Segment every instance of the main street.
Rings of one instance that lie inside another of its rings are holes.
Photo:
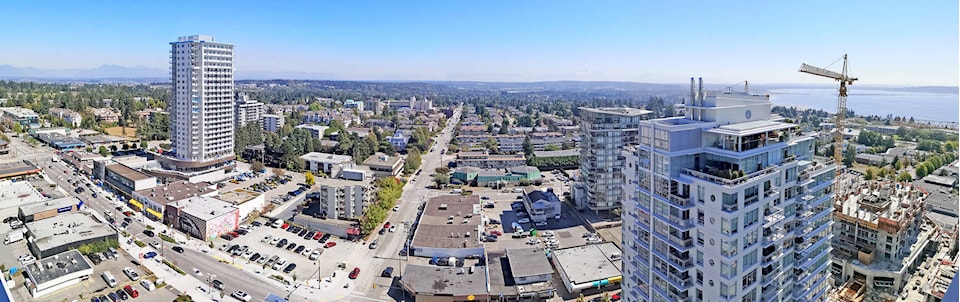
[[[407,257],[400,257],[399,253],[405,242],[418,212],[419,205],[427,199],[443,192],[429,188],[434,184],[432,175],[436,169],[442,165],[444,160],[450,160],[441,151],[447,149],[461,116],[462,107],[458,107],[453,116],[447,121],[447,125],[435,139],[436,143],[430,152],[422,156],[420,175],[413,176],[404,187],[402,195],[398,202],[400,209],[387,218],[391,223],[398,226],[398,230],[394,233],[387,233],[383,235],[374,234],[370,239],[379,239],[379,247],[374,250],[367,249],[355,257],[364,260],[367,267],[366,274],[362,274],[356,284],[365,285],[359,289],[365,297],[379,298],[388,291],[391,284],[391,280],[378,277],[381,271],[388,266],[395,267],[394,276],[400,276]]]

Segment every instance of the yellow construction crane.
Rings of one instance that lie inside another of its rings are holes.
[[[836,80],[840,82],[838,97],[836,118],[835,122],[836,126],[834,146],[834,159],[839,168],[836,170],[837,176],[841,173],[843,145],[843,135],[845,122],[847,91],[847,85],[851,85],[859,78],[851,77],[848,73],[847,56],[845,53],[842,58],[831,64],[832,65],[843,59],[842,73],[840,73],[821,68],[816,67],[806,64],[801,65],[799,71],[805,73],[811,74]],[[839,194],[838,189],[835,193]]]

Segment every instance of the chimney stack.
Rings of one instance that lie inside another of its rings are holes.
[[[696,105],[695,100],[697,99],[698,95],[696,89],[696,82],[694,77],[691,77],[690,88],[690,100],[689,105]]]
[[[699,101],[703,101],[705,98],[705,94],[704,94],[702,77],[700,77],[699,80],[699,86],[698,93],[699,97],[698,99]],[[701,104],[702,106],[702,103]]]

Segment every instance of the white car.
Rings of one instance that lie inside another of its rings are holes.
[[[301,255],[306,256],[310,255],[312,253],[312,249],[304,249],[301,253]]]
[[[400,207],[401,206],[395,206],[393,209],[394,213],[395,212],[399,211]]]
[[[530,219],[528,218],[523,218],[519,220],[518,219],[518,223],[530,223]]]
[[[395,232],[396,228],[396,225],[391,225],[390,229],[389,227],[389,232]]]
[[[34,261],[35,263],[35,257],[31,255],[27,254],[25,254],[18,257],[18,260],[25,265],[32,264]]]
[[[160,243],[158,241],[154,241],[149,244],[156,249],[160,249]]]
[[[203,276],[202,272],[199,269],[195,268],[194,269],[194,274],[195,272],[196,276],[201,277]]]
[[[244,292],[239,290],[238,290],[233,293],[230,295],[237,299],[243,301],[248,302],[251,300],[251,296]]]

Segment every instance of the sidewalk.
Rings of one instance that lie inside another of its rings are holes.
[[[197,279],[190,275],[181,275],[161,262],[162,257],[158,256],[156,258],[150,259],[137,259],[141,264],[141,266],[151,271],[158,279],[162,279],[164,283],[176,289],[175,293],[185,294],[189,295],[196,301],[211,301],[220,300],[219,297],[215,297],[210,293],[202,291],[195,284],[204,284],[204,281]],[[153,250],[148,248],[141,248],[134,244],[127,244],[121,239],[120,247],[129,252],[134,256]],[[184,270],[184,268],[179,269]]]

